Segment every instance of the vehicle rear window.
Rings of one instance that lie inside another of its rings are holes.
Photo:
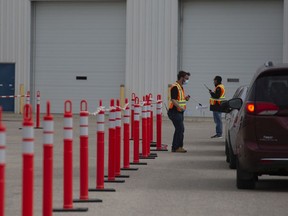
[[[255,101],[262,101],[271,102],[275,104],[281,108],[283,108],[287,109],[288,107],[288,70],[287,73],[278,73],[272,74],[270,73],[266,75],[259,77],[256,81],[254,91],[255,89]]]

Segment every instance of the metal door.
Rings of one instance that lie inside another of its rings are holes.
[[[13,63],[0,63],[0,96],[14,96],[15,92],[15,64]],[[0,98],[0,106],[2,106],[3,111],[14,111],[14,98]]]

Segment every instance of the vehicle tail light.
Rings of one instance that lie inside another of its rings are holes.
[[[279,108],[276,104],[269,102],[247,102],[246,105],[246,111],[248,114],[261,115],[273,115],[277,113],[279,109]]]

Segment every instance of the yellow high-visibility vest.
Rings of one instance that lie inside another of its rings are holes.
[[[223,84],[220,84],[216,86],[214,92],[216,92],[216,90],[219,86],[221,90],[220,98],[216,99],[211,97],[210,100],[210,105],[215,105],[217,103],[220,105],[223,100],[225,100],[225,88]]]
[[[176,86],[178,90],[178,96],[177,101],[180,107],[184,109],[185,111],[186,109],[186,102],[184,89],[182,88],[178,82],[176,82],[170,87],[169,104],[169,109],[172,109],[174,105],[173,104],[171,100],[171,89]],[[177,108],[178,111],[183,111],[181,110],[180,110]]]

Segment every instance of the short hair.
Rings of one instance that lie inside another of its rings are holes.
[[[214,80],[215,80],[219,83],[223,82],[222,81],[222,77],[220,76],[215,76]]]
[[[180,71],[179,70],[177,77],[178,81],[181,77],[185,77],[186,75],[190,76],[190,72]]]

